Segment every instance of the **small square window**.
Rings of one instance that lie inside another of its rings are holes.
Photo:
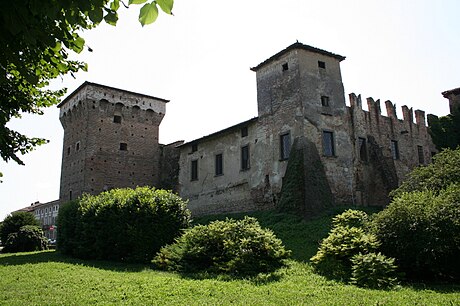
[[[324,107],[329,107],[329,100],[330,100],[328,96],[321,96],[321,105]]]
[[[113,122],[116,123],[121,123],[122,119],[122,117],[118,115],[115,115],[113,119]]]
[[[326,63],[322,61],[318,61],[318,67],[324,69],[326,68]]]
[[[242,127],[241,130],[241,137],[245,137],[248,136],[248,127],[246,126],[244,127]]]
[[[120,143],[120,150],[123,151],[127,151],[127,143]]]
[[[288,63],[284,63],[283,65],[282,63],[282,71],[287,71],[289,68]]]

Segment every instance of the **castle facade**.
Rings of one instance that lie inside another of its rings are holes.
[[[388,203],[388,192],[399,185],[407,173],[417,166],[429,163],[436,150],[429,135],[424,111],[402,106],[403,119],[397,118],[394,103],[385,101],[386,116],[382,115],[380,100],[366,99],[368,110],[362,110],[362,97],[349,94],[350,107],[346,105],[339,63],[346,57],[296,42],[251,69],[256,73],[258,116],[207,136],[185,143],[180,141],[167,145],[160,144],[158,140],[159,127],[166,110],[167,100],[93,83],[85,82],[59,105],[64,134],[60,194],[60,203],[79,197],[84,193],[96,194],[112,188],[148,185],[176,190],[182,197],[189,199],[189,208],[196,215],[271,209],[294,196],[303,203],[305,215],[312,215],[324,208],[325,203],[354,203],[358,205],[384,205]]]

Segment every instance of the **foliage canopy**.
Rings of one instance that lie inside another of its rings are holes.
[[[19,212],[15,212],[7,216],[2,223],[0,227],[0,240],[5,244],[10,234],[15,233],[19,231],[21,227],[28,225],[36,226],[40,226],[40,224],[33,214],[26,212],[21,211]]]
[[[22,113],[42,114],[42,109],[58,103],[60,98],[64,95],[66,89],[54,90],[46,89],[49,81],[66,74],[88,69],[86,63],[69,59],[69,51],[79,53],[84,49],[85,41],[79,34],[84,30],[94,28],[103,21],[112,25],[116,25],[118,18],[117,12],[120,6],[120,2],[127,7],[121,0],[91,0],[85,1],[63,0],[44,1],[36,0],[17,0],[15,1],[0,1],[0,80],[0,156],[5,161],[13,160],[19,164],[24,164],[18,155],[27,153],[39,145],[44,144],[46,140],[39,138],[31,138],[7,127],[7,123],[13,118],[20,118]],[[167,14],[172,14],[173,0],[129,0],[128,5],[135,4],[144,4],[140,10],[139,21],[143,26],[155,21],[158,15],[158,7]]]

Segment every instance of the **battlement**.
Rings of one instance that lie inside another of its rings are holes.
[[[67,115],[67,113],[77,107],[81,101],[106,101],[115,104],[120,104],[127,107],[136,107],[142,110],[150,110],[161,115],[164,115],[166,111],[166,103],[170,101],[156,97],[119,89],[99,84],[87,82],[84,82],[83,84],[61,102],[58,106],[60,109],[60,117]]]
[[[425,112],[422,110],[414,110],[405,105],[401,106],[403,116],[402,120],[398,118],[396,111],[396,104],[394,104],[390,101],[388,99],[385,103],[386,112],[387,116],[385,117],[395,120],[404,121],[414,123],[414,113],[415,115],[415,124],[423,126],[426,126]],[[380,100],[375,100],[371,97],[367,97],[368,112],[372,115],[378,117],[384,117],[381,111]],[[362,110],[362,102],[361,95],[356,96],[355,92],[348,95],[351,109],[357,109]]]

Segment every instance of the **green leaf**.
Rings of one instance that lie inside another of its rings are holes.
[[[141,4],[146,2],[148,0],[129,0],[129,5],[134,4]]]
[[[83,49],[85,42],[85,41],[82,37],[78,36],[74,41],[72,45],[72,50],[76,52],[76,53],[80,53]]]
[[[172,14],[172,10],[174,2],[174,0],[156,0],[157,3],[163,11],[167,14]]]
[[[139,20],[142,26],[154,23],[158,16],[158,9],[155,2],[152,3],[145,4],[142,8],[141,8],[139,16]]]
[[[119,0],[114,0],[114,1],[110,3],[110,7],[113,11],[117,11],[119,9],[120,3],[119,5]]]
[[[113,26],[115,26],[118,20],[118,18],[117,13],[113,12],[109,12],[104,18],[105,22]]]
[[[94,23],[99,23],[102,21],[103,17],[103,12],[102,8],[96,8],[92,10],[88,13],[90,20]]]

